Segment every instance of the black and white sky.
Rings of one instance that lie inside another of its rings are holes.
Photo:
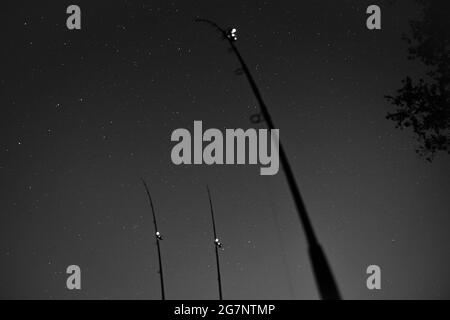
[[[193,21],[196,17],[209,18],[226,27],[237,27],[237,44],[253,73],[278,129],[316,231],[325,250],[344,299],[417,299],[450,298],[450,242],[449,157],[441,156],[430,164],[415,154],[416,143],[411,132],[398,130],[384,117],[392,108],[383,96],[394,93],[404,76],[422,74],[423,66],[407,59],[407,45],[400,37],[409,31],[408,21],[421,13],[413,1],[98,1],[10,1],[1,6],[0,91],[0,298],[75,299],[160,299],[160,291],[151,212],[140,178],[145,177],[150,188],[164,239],[161,243],[167,299],[217,299],[215,260],[206,184],[212,191],[218,232],[226,250],[221,251],[223,291],[225,299],[318,299],[303,233],[282,170],[276,176],[259,176],[259,166],[244,165],[208,166],[177,166],[171,163],[171,132],[179,127],[192,129],[194,120],[202,120],[205,128],[253,128],[248,118],[259,110],[245,77],[233,73],[240,65],[216,32]],[[374,3],[382,8],[382,30],[371,31],[366,28],[366,7]],[[66,290],[66,268],[73,263],[82,269],[82,291]],[[371,291],[366,288],[366,268],[374,263],[382,269],[382,289]],[[66,7],[72,3],[81,6],[82,30],[66,29]]]

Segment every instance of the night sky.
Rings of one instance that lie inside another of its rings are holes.
[[[224,299],[318,299],[304,236],[282,169],[276,176],[260,176],[259,165],[175,166],[171,161],[171,132],[179,127],[192,130],[194,120],[203,120],[203,128],[251,128],[250,116],[260,111],[245,77],[234,74],[239,64],[219,35],[207,26],[193,22],[196,17],[208,18],[225,27],[237,27],[239,47],[260,87],[289,158],[316,231],[328,257],[344,299],[424,299],[450,298],[450,200],[449,157],[444,155],[429,163],[415,154],[416,143],[411,132],[398,130],[384,117],[392,108],[383,96],[394,93],[406,75],[417,76],[425,70],[419,63],[407,60],[407,45],[400,36],[409,30],[408,21],[421,13],[412,1],[172,1],[10,1],[1,7],[0,89],[0,298],[49,299],[160,299],[157,256],[150,208],[140,177],[149,183],[163,240],[161,244],[167,299],[217,299],[216,271],[206,184],[211,189],[216,215],[217,230],[226,250],[220,251]],[[72,3],[81,6],[83,29],[71,31],[66,28],[66,7]],[[371,31],[366,28],[366,7],[376,3],[382,8],[382,30]],[[382,289],[369,291],[366,286],[366,267],[374,263],[382,267]],[[82,291],[66,289],[66,268],[73,263],[82,269]]]

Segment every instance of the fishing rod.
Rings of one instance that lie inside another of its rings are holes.
[[[296,206],[300,221],[304,230],[308,245],[308,249],[316,282],[318,287],[320,297],[325,300],[337,300],[341,299],[339,291],[331,269],[326,258],[324,251],[319,243],[310,220],[294,175],[283,147],[279,140],[279,153],[281,165],[284,169],[288,184]],[[205,23],[215,28],[229,44],[232,52],[236,55],[241,65],[241,69],[236,70],[236,75],[245,74],[253,92],[260,106],[262,115],[251,116],[251,121],[255,123],[265,121],[269,129],[273,130],[275,127],[272,119],[258,87],[245,62],[235,44],[237,40],[237,31],[234,27],[226,30],[218,26],[215,22],[205,19],[197,19],[194,21]]]
[[[218,250],[223,248],[223,244],[220,242],[218,237],[217,236],[215,221],[214,213],[211,196],[210,191],[208,186],[207,185],[207,190],[209,199],[212,222],[214,239],[214,242],[215,252],[217,271],[218,286],[219,296],[219,300],[223,300],[222,288],[221,279],[220,267],[219,258],[219,254]]]
[[[146,191],[152,211],[154,228],[155,230],[156,243],[159,262],[159,270],[161,289],[161,296],[162,300],[165,300],[165,294],[163,276],[163,272],[161,255],[160,244],[159,242],[163,239],[160,232],[158,230],[155,211],[154,208],[151,196],[149,190],[148,186],[143,178],[141,178],[143,184],[146,190]]]

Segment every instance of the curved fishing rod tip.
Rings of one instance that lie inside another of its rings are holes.
[[[198,17],[194,19],[194,22],[199,22],[212,23],[212,22],[208,20],[203,18]]]

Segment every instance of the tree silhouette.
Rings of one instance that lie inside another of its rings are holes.
[[[446,152],[450,155],[450,25],[448,0],[415,0],[422,7],[422,13],[419,19],[410,21],[411,36],[404,35],[403,39],[408,43],[408,60],[417,60],[426,65],[427,71],[424,78],[415,81],[408,75],[402,82],[402,87],[398,89],[395,96],[386,95],[385,98],[397,108],[395,112],[388,113],[386,118],[396,122],[396,127],[402,129],[411,127],[419,145],[416,152],[427,160],[431,162],[438,152]]]

